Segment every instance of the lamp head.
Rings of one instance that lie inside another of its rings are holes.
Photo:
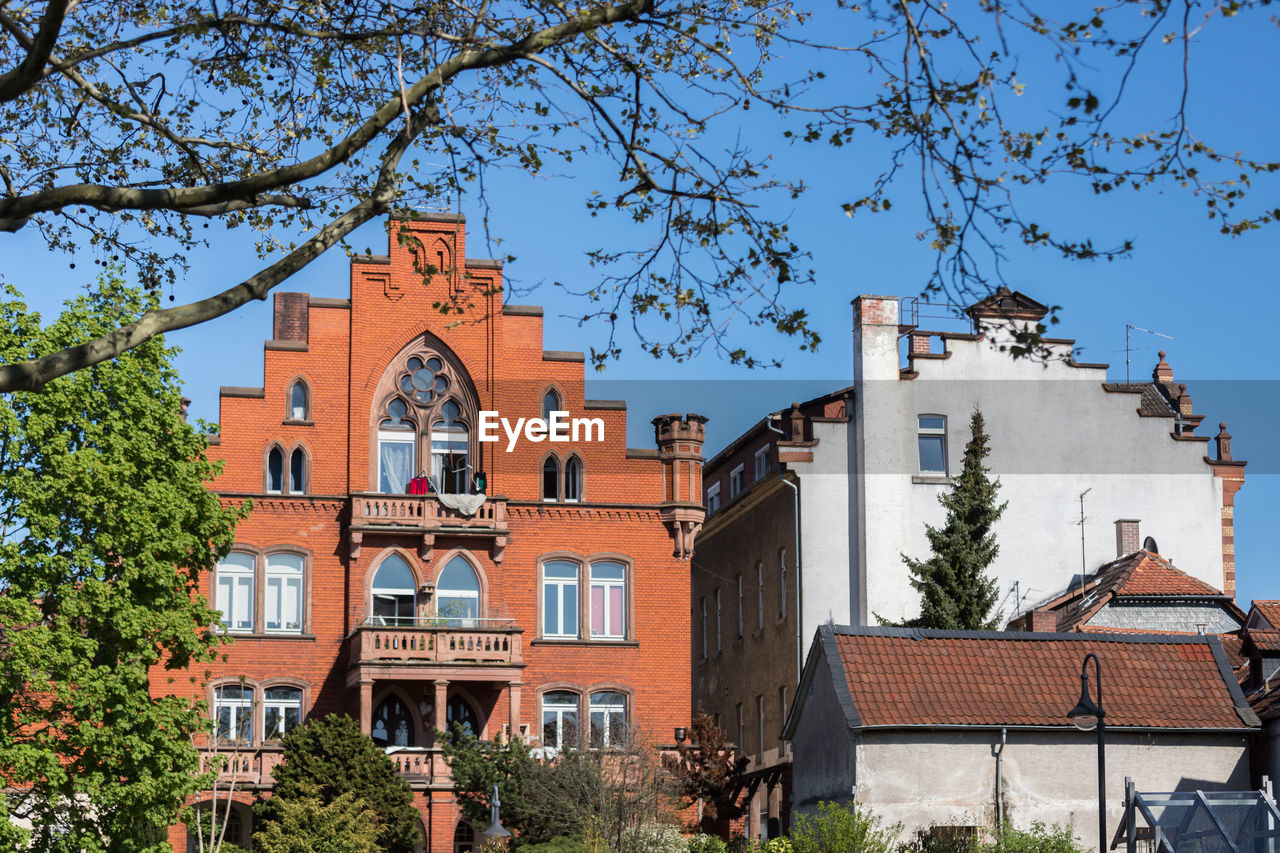
[[[680,726],[674,728],[674,737],[677,743],[683,743],[687,737],[687,731],[686,727]]]
[[[1089,692],[1088,675],[1082,671],[1081,678],[1081,696],[1075,707],[1068,712],[1067,716],[1076,727],[1083,731],[1092,731],[1097,727],[1099,720],[1104,717],[1104,712],[1092,699]]]

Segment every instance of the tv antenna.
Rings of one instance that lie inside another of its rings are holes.
[[[1084,510],[1084,498],[1092,489],[1090,487],[1079,494],[1080,510],[1080,516],[1078,524],[1080,528],[1081,554],[1081,576],[1080,587],[1082,599],[1080,604],[1083,604],[1084,587],[1086,580],[1085,530],[1086,516]]]
[[[1126,323],[1125,330],[1126,380],[1126,384],[1130,384],[1131,343],[1130,338],[1132,330],[1157,336],[1171,341],[1175,339],[1168,335],[1141,327],[1131,323]]]

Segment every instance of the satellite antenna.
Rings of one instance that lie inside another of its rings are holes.
[[[1130,336],[1132,331],[1137,331],[1153,335],[1170,340],[1175,340],[1172,336],[1144,328],[1131,323],[1126,323],[1125,330],[1126,380],[1126,384],[1130,384],[1130,377],[1131,349]]]

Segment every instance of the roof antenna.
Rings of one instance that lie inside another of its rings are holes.
[[[1086,517],[1084,511],[1084,498],[1092,489],[1090,487],[1079,494],[1080,510],[1080,519],[1078,523],[1080,529],[1081,551],[1081,578],[1080,582],[1081,598],[1081,604],[1083,604],[1084,589],[1086,573],[1085,538],[1085,525]]]
[[[1126,378],[1126,384],[1130,384],[1131,343],[1130,342],[1130,335],[1131,331],[1137,331],[1153,335],[1170,340],[1175,340],[1172,336],[1137,326],[1131,323],[1126,323],[1125,330]]]

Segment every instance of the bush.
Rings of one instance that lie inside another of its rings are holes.
[[[688,839],[687,847],[688,853],[727,853],[727,843],[719,837],[700,833]]]
[[[580,836],[573,836],[557,836],[547,841],[535,844],[519,845],[519,853],[591,853],[585,840]]]
[[[898,853],[979,853],[984,849],[978,838],[976,826],[934,825],[917,831],[914,840],[900,845]]]
[[[820,802],[817,815],[797,815],[793,821],[791,843],[794,853],[887,853],[894,849],[894,843],[901,830],[901,824],[883,827],[881,820],[865,807],[858,809],[855,804],[842,805],[828,802]]]
[[[1048,827],[1042,822],[1034,822],[1030,830],[1020,830],[1007,823],[1003,826],[995,842],[987,847],[987,853],[1085,853],[1071,826],[1065,826],[1057,824]]]
[[[785,837],[778,837],[767,840],[764,846],[764,853],[793,853],[793,846],[790,840]]]
[[[660,824],[650,823],[626,829],[621,834],[618,853],[686,853],[687,848],[684,836],[677,828],[668,824]]]

